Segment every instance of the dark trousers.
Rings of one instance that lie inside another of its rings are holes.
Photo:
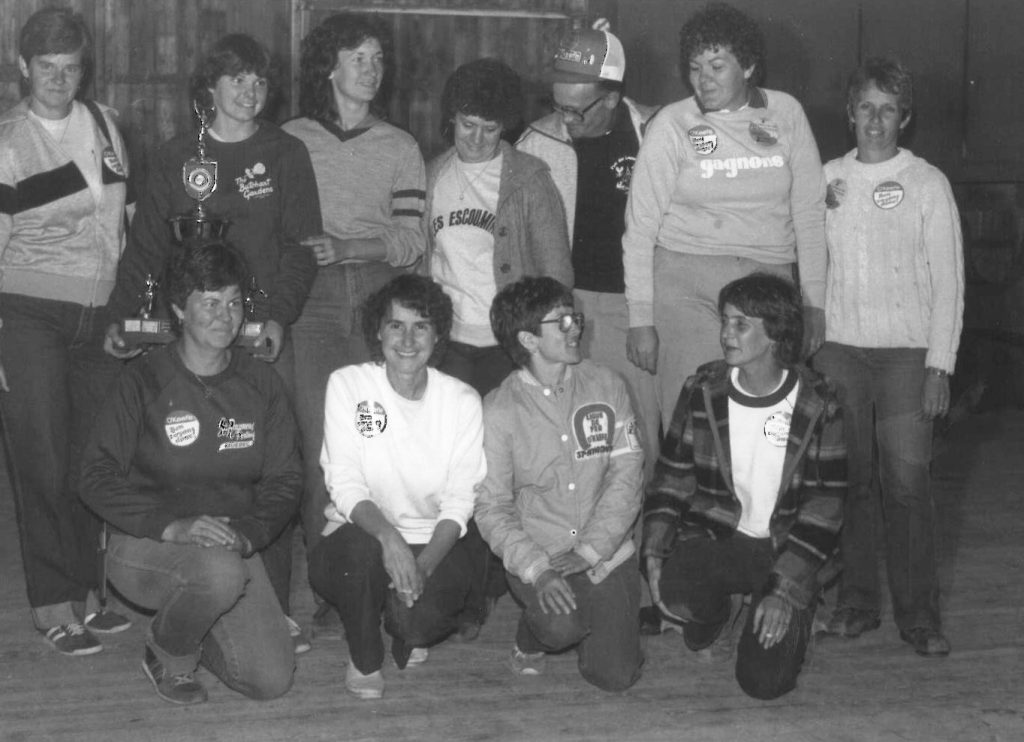
[[[540,605],[536,589],[509,574],[508,583],[512,594],[523,609],[517,629],[516,644],[523,653],[557,652],[576,646],[579,671],[583,678],[599,688],[609,691],[622,691],[633,685],[640,678],[643,661],[639,632],[640,580],[635,556],[620,565],[598,584],[593,584],[585,574],[570,575],[567,580],[575,596],[577,608],[569,614],[545,613]]]
[[[673,613],[692,616],[697,623],[715,623],[729,619],[730,595],[752,593],[753,600],[737,649],[736,676],[742,690],[752,697],[769,700],[780,697],[795,687],[811,634],[815,605],[802,609],[794,609],[789,627],[781,641],[766,650],[754,632],[754,617],[771,573],[774,560],[770,539],[759,539],[737,533],[720,541],[702,536],[682,541],[664,563],[659,586],[662,600]]]
[[[483,398],[517,368],[500,346],[478,347],[455,341],[450,341],[438,369],[472,386]],[[487,615],[489,599],[496,599],[507,591],[505,572],[500,560],[481,537],[475,523],[471,520],[465,540],[470,553],[473,575],[470,592],[461,622],[483,624]]]
[[[100,403],[112,389],[121,365],[102,350],[107,315],[103,310],[72,303],[2,293],[0,300],[2,362],[10,391],[0,393],[0,401],[29,602],[37,629],[79,621],[89,592],[98,586],[98,537],[101,522],[87,510],[78,497],[81,453]]]
[[[878,496],[873,486],[873,472],[878,471],[885,528],[887,572],[895,622],[904,631],[920,627],[937,629],[941,627],[937,568],[935,507],[930,488],[933,423],[922,416],[922,392],[925,376],[926,349],[902,348],[860,348],[829,342],[815,355],[814,366],[837,384],[843,412],[848,454],[849,490],[845,503],[841,542],[843,565],[838,604],[878,613],[881,601],[881,588],[875,544],[876,523],[880,514]]]
[[[468,593],[471,574],[469,556],[462,540],[456,543],[427,580],[423,593],[410,609],[399,600],[395,591],[389,588],[390,579],[384,567],[381,544],[355,524],[347,524],[318,541],[309,558],[309,579],[314,589],[336,609],[343,623],[351,660],[360,673],[367,674],[382,668],[384,649],[380,628],[382,612],[386,633],[412,647],[421,647],[436,643],[455,630]],[[425,545],[409,545],[417,556]]]

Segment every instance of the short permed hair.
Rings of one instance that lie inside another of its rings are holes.
[[[83,68],[83,73],[79,89],[84,90],[90,82],[93,70],[93,45],[92,36],[81,15],[68,8],[45,8],[32,14],[21,29],[19,36],[19,55],[27,66],[35,56],[54,54],[73,54],[80,51]]]
[[[697,12],[686,21],[680,31],[680,67],[685,78],[690,61],[696,56],[707,50],[716,49],[728,49],[736,58],[743,69],[755,67],[750,79],[750,85],[758,85],[762,82],[765,66],[765,44],[760,28],[752,18],[732,6],[722,3],[709,3],[704,9]]]
[[[494,298],[490,311],[490,321],[492,330],[499,343],[517,367],[526,369],[530,361],[530,354],[518,339],[518,333],[524,331],[536,335],[541,333],[541,322],[547,313],[558,306],[574,307],[573,291],[552,277],[526,277],[501,289]]]
[[[443,89],[441,101],[442,123],[442,134],[451,143],[453,134],[451,123],[457,113],[500,123],[504,132],[514,130],[520,122],[524,103],[521,80],[518,74],[507,65],[495,58],[483,58],[461,65],[448,78]]]
[[[719,314],[723,313],[726,305],[732,305],[747,316],[762,319],[765,332],[769,339],[775,342],[775,357],[783,367],[792,367],[801,361],[804,326],[802,305],[799,291],[793,283],[777,275],[758,272],[728,283],[720,292],[718,303]]]
[[[392,38],[388,25],[377,15],[345,12],[332,15],[325,19],[304,38],[301,44],[299,110],[301,115],[322,122],[333,122],[338,113],[336,107],[330,75],[337,65],[339,51],[356,49],[368,40],[375,39],[380,45],[386,62],[390,59]],[[388,74],[387,66],[375,101],[385,98]],[[377,104],[374,111],[380,115],[383,108]]]
[[[882,92],[897,96],[901,120],[905,120],[913,109],[913,78],[911,72],[896,59],[882,57],[874,57],[868,59],[849,76],[847,87],[847,109],[851,117],[858,102],[858,98],[865,87],[872,83]]]
[[[394,302],[421,315],[432,322],[438,338],[428,365],[435,366],[442,359],[449,340],[453,319],[453,308],[452,301],[439,284],[424,276],[409,273],[397,276],[368,298],[362,306],[362,327],[365,341],[372,360],[380,364],[385,362],[379,332],[383,321]]]
[[[200,106],[208,109],[212,107],[212,98],[210,91],[222,76],[232,77],[239,74],[252,73],[268,81],[268,108],[270,108],[270,98],[277,88],[278,80],[278,67],[266,46],[249,35],[238,33],[221,37],[201,61],[191,77],[190,84],[190,92],[193,100],[198,101]]]
[[[243,292],[250,271],[242,254],[229,243],[218,241],[210,241],[192,246],[174,250],[166,266],[167,301],[183,310],[192,291],[218,291],[236,284]]]

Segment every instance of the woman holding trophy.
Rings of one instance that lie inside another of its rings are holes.
[[[134,316],[150,281],[155,278],[159,286],[169,256],[183,245],[200,244],[211,238],[223,238],[241,251],[252,274],[248,282],[247,320],[261,324],[242,328],[242,336],[260,360],[271,362],[292,393],[295,357],[285,342],[287,328],[297,319],[317,271],[313,253],[301,240],[321,232],[318,192],[310,158],[302,143],[261,118],[276,77],[267,47],[247,35],[233,34],[222,37],[202,60],[192,77],[191,97],[200,122],[199,148],[194,134],[182,134],[161,146],[154,157],[109,302],[115,318]],[[267,569],[284,612],[289,614],[289,585],[291,566],[291,528],[263,554]],[[123,359],[142,352],[124,341],[120,322],[108,326],[105,350]],[[308,643],[301,642],[295,647],[306,650]]]

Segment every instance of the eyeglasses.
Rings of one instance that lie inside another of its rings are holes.
[[[605,99],[606,95],[601,95],[581,110],[563,106],[553,102],[551,104],[552,109],[563,116],[567,121],[574,121],[576,120],[583,121],[587,113],[595,107],[599,103]]]
[[[557,324],[559,329],[562,333],[567,334],[571,331],[574,326],[579,326],[581,333],[584,327],[585,319],[584,313],[580,312],[569,313],[564,314],[557,318],[546,320],[541,320],[538,324]]]

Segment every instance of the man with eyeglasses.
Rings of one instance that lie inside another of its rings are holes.
[[[563,199],[572,246],[576,305],[591,319],[583,340],[584,355],[617,371],[626,380],[640,424],[646,458],[646,471],[650,474],[657,456],[660,414],[653,375],[629,362],[626,353],[628,315],[625,301],[621,239],[625,229],[624,215],[634,163],[646,123],[657,109],[640,105],[622,94],[625,57],[621,42],[607,30],[608,22],[601,19],[591,28],[573,32],[559,44],[550,76],[553,112],[529,125],[517,143],[517,148],[541,158],[549,165],[553,179]]]
[[[622,379],[609,369],[581,358],[580,345],[585,316],[576,310],[571,290],[549,277],[528,277],[501,289],[491,305],[490,318],[494,335],[519,369],[510,374],[484,401],[486,477],[478,487],[475,518],[481,534],[505,566],[509,589],[523,609],[509,663],[516,675],[541,675],[548,654],[576,648],[580,674],[590,683],[606,691],[624,691],[640,677],[643,658],[640,646],[638,616],[641,589],[632,531],[641,503],[642,453],[628,391]]]

